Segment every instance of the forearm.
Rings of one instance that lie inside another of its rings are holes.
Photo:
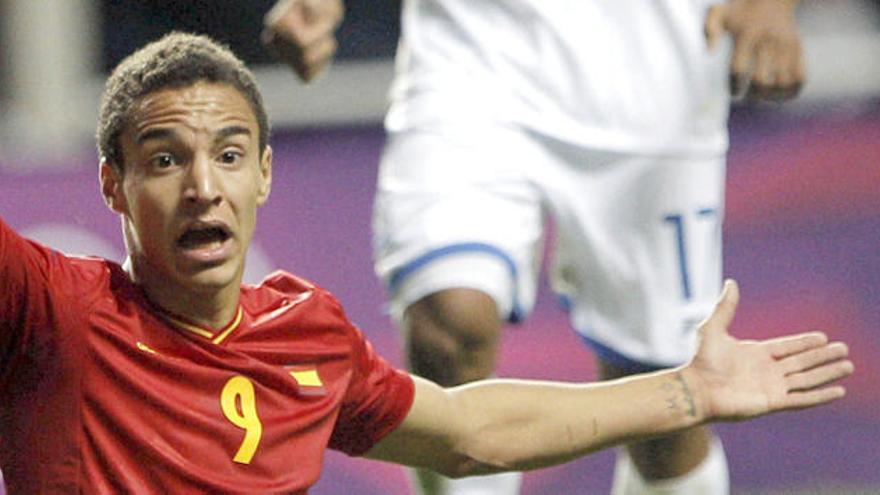
[[[699,348],[693,360],[684,367],[607,382],[583,385],[542,382],[489,380],[448,389],[414,376],[416,395],[406,419],[366,454],[372,458],[429,468],[454,477],[508,470],[528,470],[563,463],[603,448],[685,429],[705,422],[749,419],[774,412],[824,405],[845,396],[844,387],[832,383],[854,372],[846,344],[831,342],[822,332],[810,332],[761,341],[738,340],[727,333],[739,300],[738,286],[728,280],[712,314],[699,327]]]
[[[460,387],[452,391],[466,418],[474,424],[462,453],[474,463],[465,474],[505,470],[528,470],[563,463],[603,448],[691,427],[701,422],[705,415],[702,405],[694,393],[694,385],[686,369],[675,369],[608,382],[583,385],[566,385],[545,382],[491,381]]]

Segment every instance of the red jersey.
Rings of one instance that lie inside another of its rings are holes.
[[[237,315],[227,327],[218,331],[201,328],[152,306],[119,265],[101,259],[68,257],[19,237],[0,219],[0,465],[10,493],[302,493],[317,481],[326,447],[359,456],[402,422],[412,403],[414,391],[412,379],[377,356],[359,331],[348,321],[337,301],[326,291],[282,271],[267,278],[261,286],[243,286]]]

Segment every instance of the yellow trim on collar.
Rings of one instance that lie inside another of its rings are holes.
[[[233,331],[238,327],[242,319],[243,315],[243,311],[240,305],[236,317],[226,330],[225,330],[211,341],[215,344],[219,344]]]
[[[210,340],[215,344],[219,344],[233,331],[239,326],[243,316],[243,311],[240,305],[234,319],[223,331],[216,335],[208,330],[193,324],[189,323],[168,315],[162,315],[164,319],[171,324],[181,329],[200,336]]]

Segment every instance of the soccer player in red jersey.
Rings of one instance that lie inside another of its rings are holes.
[[[70,257],[20,237],[0,219],[0,465],[11,493],[306,493],[320,475],[323,453],[328,447],[356,455],[434,469],[451,476],[531,469],[561,463],[608,446],[713,421],[744,419],[772,412],[824,404],[844,395],[843,387],[831,383],[853,372],[845,346],[815,332],[761,342],[740,341],[726,334],[739,296],[736,285],[730,281],[713,315],[701,326],[702,344],[695,358],[683,367],[617,381],[588,385],[494,380],[446,389],[395,369],[377,355],[328,292],[289,273],[277,272],[255,287],[241,284],[245,254],[255,228],[256,209],[269,198],[272,166],[266,114],[251,74],[233,54],[204,37],[175,33],[138,51],[120,64],[107,82],[98,130],[101,190],[107,205],[120,216],[129,259],[123,267],[103,259]]]

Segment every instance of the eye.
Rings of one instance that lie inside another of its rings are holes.
[[[162,169],[166,169],[171,167],[178,163],[174,156],[169,153],[162,153],[155,156],[151,159],[151,163],[155,168]]]
[[[242,158],[242,154],[239,152],[229,150],[231,151],[225,151],[220,154],[220,161],[225,164],[234,164],[238,162]]]

